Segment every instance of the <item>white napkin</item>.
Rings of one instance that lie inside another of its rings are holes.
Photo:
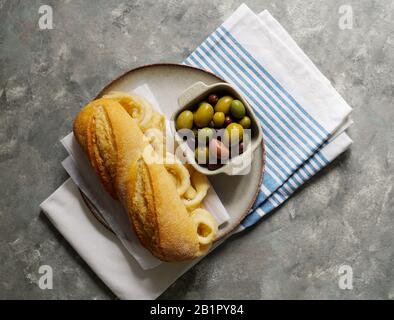
[[[153,299],[160,295],[168,286],[198,261],[186,263],[164,263],[155,268],[143,271],[138,263],[131,257],[118,239],[104,228],[91,214],[85,205],[75,184],[69,178],[60,188],[41,204],[42,209],[57,228],[105,283],[121,299]],[[266,24],[265,29],[270,32],[270,37],[279,38],[283,45],[290,50],[298,61],[300,74],[304,73],[315,78],[316,82],[314,89],[313,101],[324,100],[327,95],[333,96],[337,94],[329,82],[318,70],[287,33],[265,10],[260,14],[259,19]],[[330,162],[350,146],[351,141],[344,131],[351,123],[349,116],[350,110],[343,109],[339,112],[334,108],[326,111],[324,118],[328,121],[332,134],[328,142],[319,152],[325,156]],[[284,79],[288,90],[292,90],[293,82],[286,82],[286,70],[281,69],[281,79]],[[249,43],[253,53],[253,49],[259,50],[260,44],[253,40]],[[245,12],[245,5],[236,10],[235,14]],[[247,34],[257,33],[253,28],[243,32]],[[308,111],[314,114],[312,102]],[[241,19],[240,24],[249,24]],[[265,50],[270,51],[269,46]],[[299,84],[295,90],[299,90]],[[276,196],[275,192],[272,197]]]
[[[328,89],[331,90],[332,94],[338,97],[343,100],[331,83],[321,72],[311,60],[298,45],[294,40],[287,32],[279,22],[267,11],[269,10],[265,10],[258,15],[260,20],[272,33],[280,43],[291,51],[293,55],[303,63],[305,67],[319,79],[321,83],[327,85]],[[332,141],[334,137],[339,135],[351,126],[353,123],[353,121],[350,113],[344,120],[337,130],[331,138]]]
[[[154,269],[143,270],[138,263],[129,253],[120,240],[104,227],[92,214],[81,197],[80,191],[72,180],[69,179],[48,198],[40,206],[53,224],[92,269],[111,290],[117,296],[122,299],[153,299],[157,297],[181,275],[200,260],[183,263],[162,263]]]

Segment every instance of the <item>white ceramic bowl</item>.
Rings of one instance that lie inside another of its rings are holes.
[[[178,104],[179,108],[172,114],[171,121],[171,128],[179,146],[185,155],[189,163],[198,171],[206,175],[215,175],[220,173],[224,173],[228,175],[236,175],[245,174],[247,169],[250,165],[253,157],[253,153],[262,142],[263,135],[260,123],[251,107],[239,92],[238,90],[228,83],[220,83],[208,85],[200,81],[187,88],[178,98]],[[210,94],[219,92],[222,93],[226,93],[241,101],[244,105],[247,113],[251,120],[251,138],[247,149],[240,155],[233,157],[225,164],[221,167],[215,170],[210,170],[198,164],[195,159],[195,154],[176,132],[175,121],[179,113],[187,109],[191,109],[200,102],[207,99]]]

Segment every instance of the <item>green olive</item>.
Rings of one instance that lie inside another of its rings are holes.
[[[197,163],[201,164],[205,164],[208,162],[209,156],[209,149],[206,147],[197,147],[195,151],[195,158],[197,162]]]
[[[214,113],[214,109],[213,108],[209,103],[205,102],[201,103],[195,114],[194,118],[194,122],[196,126],[200,128],[208,126],[208,125],[212,119]]]
[[[179,114],[176,120],[176,128],[177,130],[184,129],[192,129],[193,125],[193,113],[189,110],[185,110]]]
[[[246,112],[244,104],[241,101],[237,100],[233,100],[231,103],[230,111],[232,116],[237,119],[242,119],[245,115]]]
[[[215,125],[215,127],[219,128],[223,127],[225,119],[225,114],[222,112],[216,112],[213,117],[213,121]]]
[[[245,129],[249,129],[251,126],[251,120],[248,116],[244,116],[239,122],[240,125]]]
[[[215,107],[215,112],[222,112],[226,115],[230,112],[231,102],[232,104],[233,98],[230,96],[223,96],[223,97],[219,99]]]
[[[243,139],[244,130],[242,126],[240,124],[236,123],[231,123],[231,124],[227,126],[225,133],[225,140],[231,144],[231,145],[241,142]]]
[[[208,142],[212,139],[214,132],[214,130],[208,127],[206,127],[199,130],[198,131],[198,141],[200,144],[204,144]]]

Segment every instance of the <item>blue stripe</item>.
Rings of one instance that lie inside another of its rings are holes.
[[[269,197],[265,198],[260,196],[259,194],[253,207],[254,211],[249,214],[252,216],[249,220],[245,220],[241,223],[245,228],[251,226],[251,221],[257,222],[260,215],[255,211],[258,207],[265,213],[269,212],[280,205],[284,202],[292,195],[283,190],[285,189],[285,186],[289,183],[287,182],[274,193]],[[272,201],[275,195],[280,195],[281,201],[275,200],[275,205],[272,204]],[[295,175],[299,174],[299,172],[296,172]],[[320,170],[316,170],[315,174],[316,173]],[[289,180],[290,180],[294,177],[292,176]],[[292,191],[294,192],[298,187]],[[306,179],[304,182],[308,180]],[[247,219],[249,216],[245,218]]]
[[[200,58],[200,59],[204,61],[213,73],[220,74],[216,69],[197,52],[195,52]],[[277,167],[278,167],[285,172],[286,171],[281,165],[277,164],[275,160],[271,158],[271,152],[267,152],[266,156],[267,158],[267,162],[275,163]],[[192,54],[189,58],[198,66],[202,68],[204,68],[193,56]],[[273,148],[270,146],[270,140],[266,138],[266,142],[267,148],[270,148],[270,151],[275,152],[271,149]],[[278,175],[277,178],[278,180],[282,181],[284,180],[280,178],[280,175]],[[270,136],[267,132],[266,137],[268,137],[269,139]],[[241,90],[247,95],[247,94],[244,90],[240,89]],[[234,81],[236,82],[235,78]]]
[[[232,81],[234,83],[239,87],[241,91],[257,104],[259,103],[247,92],[240,86],[237,80],[230,75],[228,75],[227,71],[221,68],[227,75]],[[194,53],[195,54],[211,69],[211,71],[217,74],[221,73],[214,67],[196,50]],[[270,160],[278,167],[282,170],[286,172],[285,168],[278,163],[272,159]],[[196,63],[202,67],[195,58],[191,54],[190,58]],[[270,134],[266,132],[266,137],[270,138],[270,139],[274,140],[274,138],[270,136]],[[270,141],[271,140],[267,139],[266,140],[267,147],[270,147]],[[281,145],[277,144],[276,144],[279,148],[283,150],[286,155],[286,152]],[[263,124],[271,128],[271,127],[267,122]],[[259,117],[264,123],[264,118]],[[279,180],[283,181],[283,179],[279,178],[279,175],[278,177]],[[291,170],[291,165],[287,164],[290,168]],[[276,153],[273,149],[271,152]],[[267,153],[267,158],[269,155],[269,153]],[[292,169],[291,172],[293,171]]]
[[[255,211],[247,216],[241,223],[244,228],[247,228],[253,225],[261,219],[261,216]]]
[[[305,157],[309,157],[314,150],[305,151],[304,145],[303,145],[296,141],[289,135],[288,131],[283,128],[282,131],[287,138],[300,148],[299,152],[289,145],[289,143],[284,140],[281,135],[276,136],[283,143],[276,144],[283,152],[283,145],[286,145],[290,149],[297,153],[295,156],[302,162],[305,162]],[[229,65],[227,61],[222,61],[228,68],[234,72],[237,76],[249,90],[254,92],[265,104],[271,106],[254,88],[250,86],[249,82],[246,80],[241,78],[239,73]],[[206,55],[209,56],[222,71],[235,82],[234,78],[227,72],[227,70],[221,67],[215,57],[210,54],[204,47],[201,47],[194,53],[199,54],[198,50],[200,49],[203,50]],[[287,124],[287,122],[283,119],[279,119],[285,123],[287,127],[291,129],[295,135],[298,135],[299,139],[306,143],[304,139],[300,137],[296,131],[294,131],[293,127]],[[272,122],[277,123],[275,119],[273,119],[271,115],[268,114],[264,108],[260,109],[259,110],[265,114]],[[270,109],[277,117],[282,118],[276,111],[274,107]],[[316,163],[316,167],[320,168],[322,164]],[[303,152],[304,157],[300,156],[300,152]],[[274,130],[270,127],[274,132],[279,130],[278,129]],[[287,151],[285,154],[290,157]],[[255,100],[250,96],[253,101],[257,101]],[[268,127],[269,125],[267,122],[266,124]],[[297,162],[294,163],[298,166]],[[318,148],[314,148],[315,150]]]
[[[264,102],[263,103],[271,107],[270,110],[282,121],[285,126],[297,136],[302,142],[306,143],[297,133],[294,129],[294,127],[289,124],[283,119],[281,117],[272,105],[253,88],[247,80],[243,78],[241,74],[226,61],[222,59],[222,61],[237,77],[242,83],[260,99]],[[204,47],[200,46],[199,49],[203,50],[206,55],[210,57],[214,60],[218,67],[224,71],[225,70],[219,64],[216,58],[212,55],[210,51],[206,50]],[[265,108],[261,108],[257,105],[254,109],[258,109],[270,118],[272,122],[277,123],[275,119],[265,111]],[[297,142],[293,139],[285,128],[282,128],[282,131],[287,138],[297,145]],[[311,150],[306,151],[303,144],[299,145],[301,152],[305,155],[309,157]],[[282,142],[284,144],[291,148],[285,140],[279,135],[277,136]],[[258,86],[259,85],[250,75],[246,74],[247,77]],[[296,152],[299,160],[303,161],[303,158]],[[210,48],[214,54],[214,50],[211,46]],[[221,56],[216,55],[219,60]],[[278,108],[281,108],[280,105],[277,105]],[[195,53],[198,53],[198,48]],[[277,131],[278,129],[274,130]]]
[[[233,63],[265,94],[289,119],[297,123],[297,121],[291,114],[277,102],[267,90],[265,90],[261,83],[256,80],[257,79],[261,81],[268,87],[271,85],[262,77],[256,71],[246,60],[243,56],[238,54],[234,49],[234,47],[231,47],[223,36],[219,35],[217,31],[213,34],[217,34],[219,38],[217,41],[212,34],[209,38],[213,43],[212,45],[207,42],[207,44],[211,50],[215,50],[216,47],[221,49],[222,51],[231,61]],[[219,40],[221,40],[227,45],[228,49],[234,53],[242,62],[256,74],[257,78],[253,77],[237,60],[233,58],[229,52],[222,46]],[[312,147],[317,147],[321,144],[306,131],[304,133],[313,143],[305,142]],[[285,100],[279,95],[275,92],[273,92],[277,98],[281,100],[291,111],[291,108]],[[309,125],[303,120],[301,120],[308,129],[311,129]],[[294,130],[294,126],[290,126],[286,123],[289,129]],[[295,131],[295,133],[300,139],[304,139],[299,136]],[[272,111],[275,111],[275,108],[272,108]],[[278,117],[282,117],[276,113]]]
[[[324,128],[313,118],[308,114],[290,94],[280,85],[262,65],[245,49],[243,47],[232,35],[228,30],[227,31],[223,25],[217,28],[224,32],[241,51],[257,66],[259,70],[269,78],[271,82],[273,82],[280,91],[289,98],[289,100],[293,102],[296,107],[325,135],[321,135],[318,131],[314,132],[324,140],[326,140],[329,136],[329,132]]]
[[[295,176],[299,175],[301,169],[302,171],[303,169],[304,168],[300,168],[297,172],[295,172],[293,176],[291,176],[287,182],[277,190],[269,197],[265,197],[265,194],[263,197],[259,194],[253,207],[253,210],[256,210],[258,208],[262,209],[263,211],[267,213],[271,211],[274,208],[280,205],[290,197],[291,195],[301,184],[296,187],[297,188],[292,188],[292,193],[286,192],[285,187],[289,185],[289,183]],[[276,200],[275,198],[276,205],[274,206],[272,205],[272,201],[274,197],[274,195],[279,195],[281,201]],[[318,155],[316,153],[313,157],[308,160],[309,161],[314,157]],[[315,174],[320,170],[317,170],[313,173]],[[303,182],[305,182],[309,179],[304,179]],[[321,154],[320,150],[318,153],[320,153]]]
[[[184,62],[184,64],[187,64],[193,66],[197,66],[204,69],[204,67],[195,59],[194,58],[192,53]],[[313,174],[321,168],[320,164],[318,167],[318,169],[316,169],[312,167],[312,170]],[[294,179],[299,180],[299,181],[296,185],[301,181],[301,183],[305,180],[300,178],[297,174],[297,178]],[[325,164],[329,162],[325,159],[325,158],[321,153],[319,153],[324,161]],[[271,169],[275,171],[274,173],[277,175],[278,179],[281,179],[278,177],[280,177],[274,168]],[[285,160],[275,152],[276,155],[283,161]],[[303,170],[309,177],[311,175]],[[294,187],[288,186],[289,188],[294,189]],[[270,126],[271,130],[276,131],[271,127]],[[272,190],[272,186],[268,189],[271,190]],[[267,166],[269,163],[269,161],[267,161]],[[280,186],[276,183],[277,186],[279,187]],[[213,72],[214,72],[214,70],[210,70]],[[192,59],[193,61],[193,62],[191,61]],[[264,135],[267,136],[267,134]],[[313,157],[312,160],[314,160]]]
[[[263,182],[263,184],[269,191],[274,192],[278,187],[278,185],[276,181],[272,178],[270,174],[266,172],[264,175]]]
[[[301,121],[311,132],[315,130],[301,117],[296,113],[295,114],[300,120],[296,120],[289,112],[295,112],[294,108],[291,107],[286,100],[285,101],[279,93],[261,76],[261,73],[258,73],[252,65],[246,61],[246,59],[236,51],[233,46],[231,46],[223,36],[219,34],[217,29],[214,34],[215,34],[220,38],[216,40],[212,34],[204,43],[213,51],[215,51],[216,47],[220,48],[225,55],[256,85],[289,119],[295,122]],[[252,70],[259,80],[261,80],[281,102],[290,109],[288,110],[282,107],[272,96],[267,90],[265,90],[261,83],[257,82],[255,78],[235,59],[231,55],[221,44],[219,40],[226,44],[227,48],[237,56],[246,66]],[[319,142],[307,131],[302,131],[309,139],[313,141],[312,146],[316,148],[321,145],[321,141]],[[312,144],[302,138],[295,130],[293,126],[289,126],[287,122],[285,122],[286,126],[292,130],[295,135],[301,140],[308,145]],[[270,109],[280,118],[282,117],[276,113],[275,108]],[[208,39],[214,42],[214,46],[208,43]],[[315,158],[313,161],[317,163]],[[325,163],[322,158],[323,164]]]
[[[267,138],[266,143],[268,149],[269,147],[270,151],[266,155],[267,160],[266,163],[267,170],[271,170],[276,176],[278,180],[283,181],[283,180],[284,179],[280,178],[280,174],[276,171],[276,169],[271,167],[271,163],[276,163],[276,161],[275,160],[271,158],[271,153],[275,153],[276,155],[276,151],[270,149],[272,149],[269,142]],[[203,66],[195,59],[193,55],[190,55],[186,60],[185,62],[191,65],[195,65],[199,67],[204,69],[204,66]],[[272,180],[275,184],[275,188],[271,185],[269,189],[269,190],[273,191],[280,187],[282,183],[278,183],[272,179]],[[283,166],[277,165],[278,166],[283,170]],[[266,138],[267,137],[269,135],[265,134]],[[213,70],[209,70],[213,72],[215,71]]]
[[[252,211],[256,210],[260,205],[262,202],[266,200],[267,196],[265,196],[265,195],[261,190],[256,198],[256,200],[254,204],[253,203]]]
[[[272,179],[272,180],[275,184],[275,187],[271,186],[270,186],[269,190],[273,191],[280,187],[285,179],[281,178],[280,174],[276,169],[272,167],[271,163],[273,163],[283,171],[285,171],[283,167],[277,163],[273,158],[272,160],[271,154],[276,154],[278,153],[274,150],[273,150],[268,139],[266,139],[266,145],[269,150],[266,155],[266,164],[267,170],[269,170],[273,172],[277,178],[277,179],[281,181],[281,183],[278,183]],[[205,68],[194,58],[193,54],[187,58],[193,61],[192,65],[195,65],[201,68]],[[266,138],[271,136],[269,136],[267,132],[265,135]],[[215,72],[214,70],[210,70],[210,71]],[[293,171],[289,172],[292,173]]]
[[[294,126],[291,125],[284,119],[281,116],[272,105],[265,100],[249,83],[246,79],[242,79],[242,77],[239,72],[232,67],[228,62],[223,60],[222,62],[229,68],[229,70],[233,71],[243,84],[247,86],[249,90],[253,91],[266,105],[270,106],[270,110],[276,115],[283,124],[284,125],[280,125],[285,136],[294,144],[298,146],[299,150],[300,151],[294,150],[296,156],[299,160],[304,161],[305,157],[309,157],[312,150],[310,148],[306,148],[305,144],[309,145],[309,143],[302,138],[294,129]],[[284,144],[288,146],[288,148],[294,149],[290,144],[283,139],[281,135],[278,135],[277,138],[283,142],[277,145],[281,148]],[[266,112],[264,108],[259,108],[258,106],[254,106],[254,108],[259,110],[265,114],[273,120],[277,125],[279,123],[274,119]],[[291,137],[288,131],[285,127],[294,133],[302,143],[295,141],[293,137]],[[258,86],[260,84],[253,78],[249,74],[245,74],[248,78]],[[200,47],[206,54],[216,60],[213,56],[212,56],[202,47]],[[282,109],[280,105],[276,104],[278,108]],[[320,164],[315,164],[320,168]],[[277,127],[276,130],[270,129],[274,131],[278,131]],[[221,58],[216,54],[217,58]],[[315,146],[314,149],[318,149]],[[258,114],[259,118],[261,116]],[[287,154],[289,152],[284,152]],[[265,124],[268,125],[268,123]]]
[[[270,212],[277,207],[279,206],[273,206],[272,203],[271,204],[269,197],[260,207],[260,208],[264,213],[268,213]],[[280,202],[282,203],[285,201]]]
[[[275,146],[283,152],[288,158],[294,162],[293,165],[287,161],[285,161],[286,166],[287,165],[290,172],[293,172],[305,159],[298,157],[298,161],[288,154],[287,150],[284,148],[284,144],[287,148],[292,149],[284,139],[279,135],[275,137],[271,136],[268,132],[265,132],[268,137],[270,137]],[[214,61],[216,65],[227,77],[243,91],[245,95],[257,105],[260,103],[247,91],[243,87],[239,82],[238,79],[230,75],[227,70],[221,67],[215,57],[211,56],[211,54],[204,48],[200,47],[206,55],[211,57]],[[217,69],[211,65],[205,57],[199,53],[198,48],[194,53],[216,73],[219,73]],[[257,114],[257,115],[264,124],[274,132],[279,130],[273,128],[270,124],[266,122],[264,118]],[[273,123],[277,123],[264,109],[263,107],[262,111]],[[259,96],[260,100],[261,98],[268,106],[268,104],[263,97]],[[287,132],[283,132],[288,136],[289,140],[292,139]],[[274,140],[278,139],[282,141],[282,143],[279,143]],[[246,82],[244,82],[246,86],[250,85]],[[276,162],[277,166],[280,165]],[[273,149],[272,151],[276,153]],[[258,93],[255,94],[258,95]]]

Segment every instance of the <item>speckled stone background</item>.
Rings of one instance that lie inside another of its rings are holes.
[[[349,132],[355,143],[352,148],[304,187],[288,202],[253,229],[229,241],[187,273],[163,294],[161,298],[319,299],[350,298],[394,299],[394,104],[394,2],[387,0],[303,0],[285,1],[251,0],[246,2],[256,13],[267,8],[290,33],[354,109],[355,126]],[[186,1],[165,0],[125,1],[111,0],[35,1],[0,0],[0,298],[47,299],[113,299],[113,295],[68,244],[40,211],[38,205],[68,177],[59,163],[66,155],[58,140],[71,130],[72,121],[78,110],[113,78],[136,66],[156,62],[180,62],[242,3],[234,0]],[[37,285],[39,265],[52,265],[54,272],[54,290],[40,290]],[[38,27],[38,7],[43,4],[52,5],[54,14],[54,29],[42,31]],[[354,29],[341,31],[338,26],[339,8],[343,4],[351,4],[354,12]],[[352,266],[354,275],[353,290],[341,290],[338,286],[338,268],[344,264]]]

